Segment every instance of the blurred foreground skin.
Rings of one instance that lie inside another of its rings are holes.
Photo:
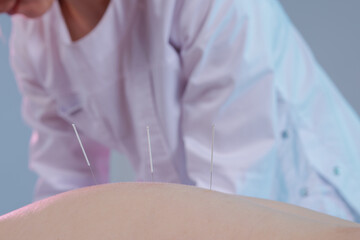
[[[62,240],[73,239],[129,239],[133,240],[140,239],[208,239],[290,239],[294,240],[315,239],[360,239],[360,225],[297,207],[277,202],[224,194],[194,187],[170,184],[142,183],[118,183],[96,186],[72,191],[49,198],[30,205],[0,217],[0,239],[14,240],[21,239],[39,240],[56,239]]]

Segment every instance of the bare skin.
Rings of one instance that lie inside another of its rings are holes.
[[[269,240],[274,239],[324,239],[329,240],[334,239],[360,239],[360,225],[290,205],[269,201],[230,195],[188,186],[169,184],[122,183],[104,185],[77,190],[66,193],[35,203],[6,215],[0,217],[0,239],[16,240],[21,239],[59,239],[63,240],[72,239],[155,239],[159,240],[166,239],[263,239]]]
[[[72,40],[76,41],[82,38],[93,30],[102,18],[111,0],[86,0],[84,5],[84,0],[59,0],[62,11],[63,16],[68,28],[68,30]]]

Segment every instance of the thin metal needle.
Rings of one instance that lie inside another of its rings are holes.
[[[80,145],[84,156],[86,160],[87,164],[89,167],[93,178],[96,185],[98,184],[96,178],[94,174],[91,166],[86,153],[81,140],[76,127],[75,124],[72,124],[72,126],[77,137],[78,141]]]
[[[213,157],[214,141],[215,130],[215,126],[213,123],[212,128],[212,138],[211,153],[211,164],[210,179],[210,190],[212,190],[212,184],[213,168]]]
[[[147,133],[148,145],[148,149],[150,162],[151,174],[151,179],[153,183],[153,171],[154,173],[153,164],[152,157],[151,146],[150,131],[150,130],[149,126],[146,127]]]

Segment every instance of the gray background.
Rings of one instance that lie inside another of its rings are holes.
[[[360,20],[360,0],[341,1],[337,0],[281,0],[291,18],[313,50],[317,58],[338,87],[358,113],[360,113],[360,98],[357,92],[360,88],[360,46],[360,30],[359,26]],[[0,39],[0,168],[0,215],[25,205],[31,202],[33,188],[35,181],[35,175],[28,170],[27,158],[28,140],[30,132],[21,119],[20,110],[20,97],[8,61],[8,55],[7,38],[10,33],[10,18],[5,15],[0,15],[0,22],[4,37]],[[130,166],[119,154],[113,152],[112,163],[112,181],[128,181],[134,177]]]

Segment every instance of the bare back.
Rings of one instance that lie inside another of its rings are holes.
[[[30,205],[4,216],[0,217],[0,239],[16,240],[21,239],[59,239],[63,240],[74,239],[150,239],[243,239],[302,239],[360,239],[360,228],[358,224],[345,221],[301,208],[281,203],[224,194],[193,187],[169,184],[120,183],[122,184],[110,184],[76,190],[49,198]]]

